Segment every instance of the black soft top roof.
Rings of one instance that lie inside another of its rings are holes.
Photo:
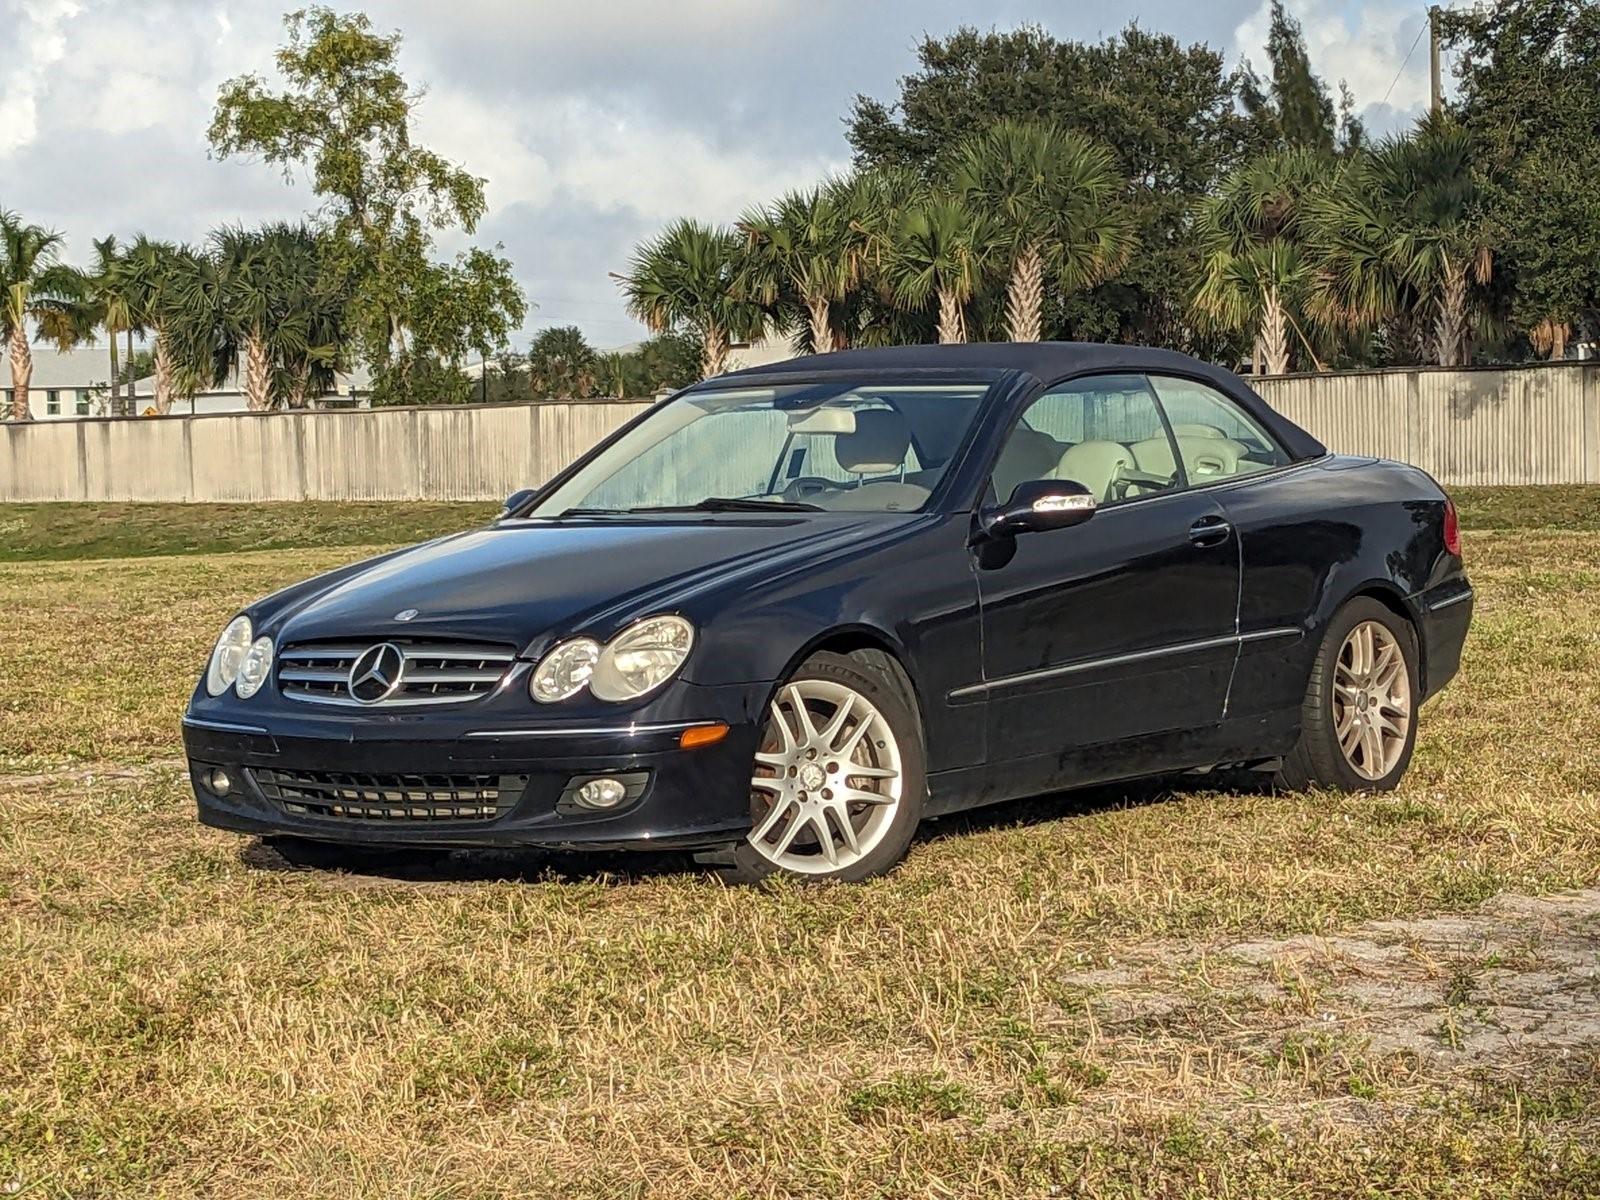
[[[932,369],[1016,370],[1028,373],[1046,387],[1078,374],[1109,372],[1153,372],[1179,375],[1206,382],[1231,397],[1272,433],[1295,460],[1321,456],[1328,451],[1317,439],[1274,410],[1237,375],[1178,352],[1155,348],[1099,343],[1039,342],[1035,343],[975,343],[952,345],[923,345],[849,350],[785,360],[746,369],[719,377],[720,381],[768,376],[832,373],[874,374],[882,371]]]

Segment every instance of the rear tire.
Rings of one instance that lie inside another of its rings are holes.
[[[1275,780],[1280,787],[1296,791],[1314,787],[1351,792],[1387,791],[1397,786],[1409,765],[1416,738],[1418,649],[1412,624],[1372,597],[1356,597],[1334,614],[1312,668],[1301,712],[1301,737],[1285,758]]]
[[[925,755],[919,719],[892,677],[849,656],[823,652],[806,660],[775,694],[752,771],[751,794],[752,833],[735,848],[724,876],[732,882],[754,884],[780,874],[805,882],[858,882],[888,872],[903,859],[923,813],[926,790]]]

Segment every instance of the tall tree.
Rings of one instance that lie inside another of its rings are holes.
[[[113,416],[131,415],[135,406],[133,379],[128,379],[128,398],[123,400],[123,374],[119,365],[119,338],[137,327],[124,258],[114,234],[93,242],[94,264],[82,273],[79,289],[86,331],[104,330],[109,348],[109,369],[110,408]]]
[[[1301,24],[1287,13],[1281,0],[1272,0],[1266,51],[1270,74],[1265,82],[1256,76],[1247,59],[1241,71],[1240,103],[1255,125],[1253,141],[1257,149],[1303,148],[1324,156],[1353,151],[1364,140],[1364,128],[1354,113],[1354,103],[1344,82],[1340,82],[1340,105],[1338,109],[1324,81],[1312,70]]]
[[[1536,350],[1560,357],[1571,329],[1587,325],[1591,336],[1600,335],[1600,259],[1587,232],[1600,227],[1600,7],[1587,0],[1504,0],[1467,9],[1445,9],[1441,17],[1446,44],[1456,51],[1459,118],[1474,139],[1474,171],[1482,191],[1479,208],[1496,254],[1496,290],[1505,289],[1511,323],[1528,335]]]
[[[657,334],[683,328],[694,332],[700,340],[702,378],[720,374],[731,339],[755,338],[763,332],[766,316],[758,303],[745,299],[737,285],[742,269],[742,242],[734,231],[685,219],[672,223],[661,235],[640,245],[625,275],[617,277],[630,312]]]
[[[183,257],[194,252],[139,234],[120,259],[120,272],[131,319],[150,336],[154,381],[154,406],[159,415],[170,412],[176,393],[175,361],[168,327],[174,302],[174,275],[184,267]]]
[[[1473,173],[1471,137],[1453,118],[1425,117],[1410,135],[1389,138],[1348,167],[1336,187],[1321,191],[1311,202],[1310,239],[1318,259],[1318,282],[1325,315],[1359,330],[1396,317],[1415,319],[1428,331],[1428,357],[1440,366],[1458,366],[1469,360],[1469,282],[1487,283],[1491,254],[1479,209],[1479,190]]]
[[[531,341],[526,361],[530,385],[535,395],[541,398],[585,398],[593,394],[597,386],[600,367],[599,357],[576,325],[543,329]]]
[[[420,94],[408,86],[396,67],[400,35],[375,33],[367,17],[314,7],[286,17],[288,40],[275,59],[286,87],[275,92],[257,75],[245,75],[223,85],[210,131],[211,148],[220,157],[245,154],[281,166],[288,178],[301,169],[324,201],[338,269],[345,275],[351,298],[350,317],[362,352],[380,378],[377,387],[403,400],[421,359],[449,359],[455,347],[521,323],[526,304],[503,257],[480,249],[464,253],[451,265],[432,261],[434,235],[448,229],[472,233],[485,210],[484,181],[416,142],[414,124]]]
[[[1257,368],[1276,375],[1290,369],[1293,340],[1310,348],[1303,324],[1312,283],[1312,264],[1305,245],[1311,197],[1327,176],[1326,165],[1315,152],[1300,148],[1266,155],[1233,172],[1200,206],[1199,235],[1206,253],[1205,266],[1193,298],[1198,315],[1229,330],[1253,333]]]
[[[769,205],[748,210],[737,223],[747,240],[742,289],[765,305],[775,308],[788,301],[805,314],[806,341],[814,354],[834,350],[840,340],[831,306],[844,300],[859,275],[858,241],[850,182],[835,181],[806,191],[789,192]]]
[[[30,333],[65,350],[81,337],[83,310],[80,274],[59,262],[62,235],[35,224],[27,224],[16,213],[0,209],[0,336],[7,344],[11,365],[12,399],[11,420],[24,422],[32,418],[29,404],[32,372]]]
[[[1125,184],[1108,149],[1084,136],[1045,123],[1005,120],[959,146],[954,157],[954,185],[972,208],[985,214],[1000,239],[1000,251],[1008,261],[1006,328],[1011,341],[1039,341],[1042,335],[1042,310],[1047,277],[1067,294],[1100,284],[1129,257],[1134,236],[1122,198]]]
[[[936,304],[939,343],[961,343],[969,340],[967,306],[996,264],[996,254],[1001,242],[997,229],[987,216],[971,207],[959,196],[944,192],[930,192],[901,213],[895,224],[886,264],[886,278],[900,307],[915,310]]]
[[[947,150],[1004,118],[1046,122],[1102,141],[1113,151],[1120,176],[1129,182],[1129,209],[1139,250],[1115,278],[1065,303],[1046,304],[1045,336],[1093,336],[1214,351],[1189,320],[1189,293],[1201,262],[1191,230],[1193,202],[1244,156],[1251,125],[1238,109],[1236,81],[1219,51],[1130,26],[1117,36],[1098,43],[1060,41],[1036,26],[1003,33],[964,28],[945,38],[926,38],[918,48],[919,70],[901,79],[896,97],[886,102],[858,95],[846,126],[859,166],[907,165],[932,177]]]

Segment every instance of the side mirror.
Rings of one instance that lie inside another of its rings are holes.
[[[536,489],[530,488],[524,488],[514,492],[507,497],[499,514],[498,518],[504,518],[522,506],[536,494]]]
[[[1021,533],[1063,528],[1080,524],[1092,517],[1097,509],[1097,499],[1083,484],[1070,480],[1034,480],[1018,484],[1007,502],[981,515],[980,526],[982,534],[989,538],[1011,537]]]

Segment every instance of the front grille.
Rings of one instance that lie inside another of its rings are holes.
[[[261,769],[251,771],[260,791],[290,814],[330,819],[378,821],[481,821],[495,818],[514,806],[526,785],[527,776],[467,775],[413,775]]]
[[[349,673],[359,657],[379,643],[307,643],[288,646],[279,652],[277,669],[280,692],[289,699],[316,703],[365,707],[384,707],[455,703],[473,700],[494,691],[515,658],[514,650],[504,645],[389,639],[401,653],[402,665],[398,682],[386,697],[373,701],[357,700],[350,690]]]

